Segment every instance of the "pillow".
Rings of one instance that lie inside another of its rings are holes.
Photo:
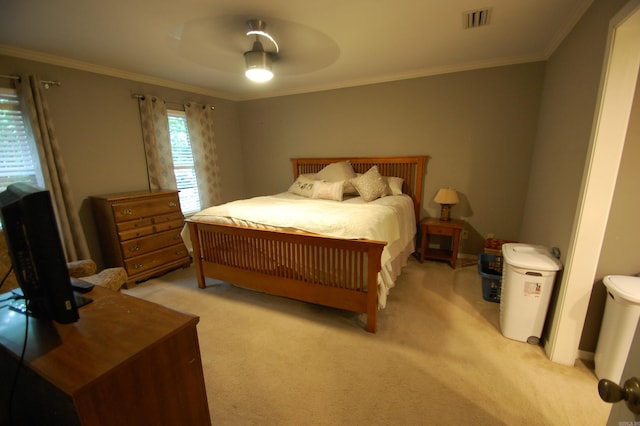
[[[397,177],[384,177],[385,180],[389,188],[387,195],[399,195],[403,194],[402,189],[404,179]]]
[[[316,181],[313,187],[311,198],[318,199],[324,199],[329,200],[342,201],[343,197],[343,181],[335,182],[330,182]]]
[[[344,181],[343,189],[343,193],[346,195],[358,195],[358,193],[351,181],[353,179],[349,179]]]
[[[343,161],[329,164],[326,166],[315,175],[315,179],[329,182],[346,181],[357,176],[353,169],[351,165],[348,161]]]
[[[308,176],[303,175],[299,175],[293,184],[288,188],[288,192],[307,197],[311,197],[313,192],[316,181],[312,178]]]
[[[376,199],[385,195],[389,189],[389,187],[379,172],[377,166],[373,165],[367,172],[362,175],[352,179],[351,182],[363,199],[368,202]]]

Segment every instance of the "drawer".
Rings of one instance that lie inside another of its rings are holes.
[[[172,213],[181,213],[179,200],[177,194],[169,194],[150,198],[145,198],[126,202],[116,203],[112,205],[113,215],[116,222],[129,221],[139,218],[162,215],[166,215]]]
[[[153,217],[151,220],[154,224],[158,224],[175,221],[180,220],[181,222],[184,218],[181,212],[177,213],[172,213]]]
[[[182,242],[182,239],[180,234],[181,228],[170,231],[164,232],[141,238],[131,240],[121,243],[122,254],[125,259],[143,254]]]
[[[438,235],[453,236],[454,234],[454,229],[453,229],[449,227],[434,225],[429,225],[427,229],[428,233],[434,235]]]
[[[173,229],[182,228],[184,224],[182,213],[180,212],[171,214],[117,223],[116,226],[118,232],[119,240],[124,241],[130,240],[133,238],[138,238],[158,232],[168,231]]]
[[[143,219],[133,220],[116,224],[117,231],[120,232],[147,227],[150,227],[153,223],[153,218],[145,218]]]
[[[161,266],[167,263],[188,257],[187,249],[184,244],[180,243],[166,248],[148,253],[143,255],[125,259],[125,267],[127,274],[131,277],[144,272]]]
[[[174,220],[174,221],[158,223],[154,225],[154,228],[156,232],[160,232],[175,229],[182,229],[184,223],[183,219]]]
[[[134,228],[120,232],[118,232],[118,236],[120,241],[125,241],[141,237],[155,233],[155,229],[153,225],[149,225],[149,226],[137,228]]]

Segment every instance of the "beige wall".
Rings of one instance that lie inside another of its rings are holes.
[[[571,239],[580,191],[587,158],[603,64],[609,24],[612,17],[626,4],[626,0],[596,0],[547,62],[541,105],[540,116],[531,167],[531,172],[522,229],[520,233],[522,239],[533,243],[559,247],[562,254],[561,260],[565,262]],[[593,335],[597,336],[601,313],[589,311],[583,332],[583,343],[580,348],[586,351],[594,351]],[[555,320],[555,295],[552,301],[549,317]],[[556,295],[563,284],[561,272],[554,292]],[[585,292],[585,299],[590,295],[590,283]]]
[[[453,208],[453,216],[468,220],[470,239],[462,242],[462,252],[475,254],[482,250],[483,238],[490,232],[501,238],[517,239],[522,217],[544,70],[543,62],[450,74],[369,86],[237,103],[62,67],[0,56],[0,74],[36,74],[45,79],[61,80],[62,86],[49,89],[47,96],[74,194],[92,254],[100,262],[100,250],[87,197],[93,194],[134,190],[146,187],[146,174],[137,103],[131,93],[144,93],[161,96],[168,100],[180,102],[191,100],[213,102],[216,107],[216,133],[225,200],[286,190],[292,179],[289,158],[296,156],[430,155],[424,193],[423,215],[439,216],[439,206],[432,201],[438,188],[448,185],[459,190],[462,202]],[[96,105],[88,105],[91,99],[97,100]]]
[[[88,199],[89,195],[144,189],[148,187],[146,169],[137,101],[131,97],[131,93],[143,93],[160,96],[174,102],[194,101],[214,103],[216,110],[216,138],[223,184],[222,195],[226,200],[240,198],[245,194],[241,145],[239,138],[238,105],[233,102],[111,77],[35,62],[0,56],[0,74],[16,75],[29,73],[39,75],[42,79],[58,80],[63,84],[59,87],[52,87],[47,92],[47,97],[65,165],[68,171],[76,205],[80,213],[92,256],[101,264],[101,255]]]
[[[468,221],[471,239],[463,242],[462,252],[477,253],[482,250],[483,239],[488,232],[507,239],[519,238],[544,71],[544,63],[531,63],[331,91],[243,102],[240,109],[245,166],[245,176],[250,195],[272,193],[286,189],[292,180],[289,158],[297,156],[365,156],[425,154],[431,156],[427,168],[422,215],[439,216],[439,206],[432,201],[438,188],[450,185],[460,192],[462,202],[451,210],[454,217],[462,217]]]
[[[538,126],[521,237],[525,240],[540,244],[560,247],[564,258],[569,244],[590,138],[602,68],[609,21],[626,0],[596,1],[547,62],[540,117]]]

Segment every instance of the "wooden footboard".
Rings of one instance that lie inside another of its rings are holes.
[[[377,287],[378,273],[381,268],[381,255],[386,242],[363,240],[346,240],[310,234],[251,229],[219,224],[209,224],[187,221],[191,237],[199,287],[205,288],[205,277],[213,277],[233,284],[276,295],[360,313],[367,314],[367,331],[375,333],[378,304]]]
[[[205,276],[263,292],[327,306],[367,314],[367,331],[375,332],[378,306],[378,274],[381,269],[381,257],[385,242],[366,240],[346,240],[311,234],[246,228],[236,226],[187,221],[193,246],[194,261],[199,287],[205,288]],[[427,156],[405,156],[399,157],[321,158],[292,158],[294,179],[303,173],[316,173],[330,163],[349,160],[355,172],[364,173],[375,164],[383,176],[395,176],[403,179],[403,192],[413,198],[416,222],[420,216],[423,182]]]

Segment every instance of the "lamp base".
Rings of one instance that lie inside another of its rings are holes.
[[[450,215],[451,205],[447,204],[442,204],[441,207],[441,215],[440,220],[443,221],[450,221],[451,219]]]

